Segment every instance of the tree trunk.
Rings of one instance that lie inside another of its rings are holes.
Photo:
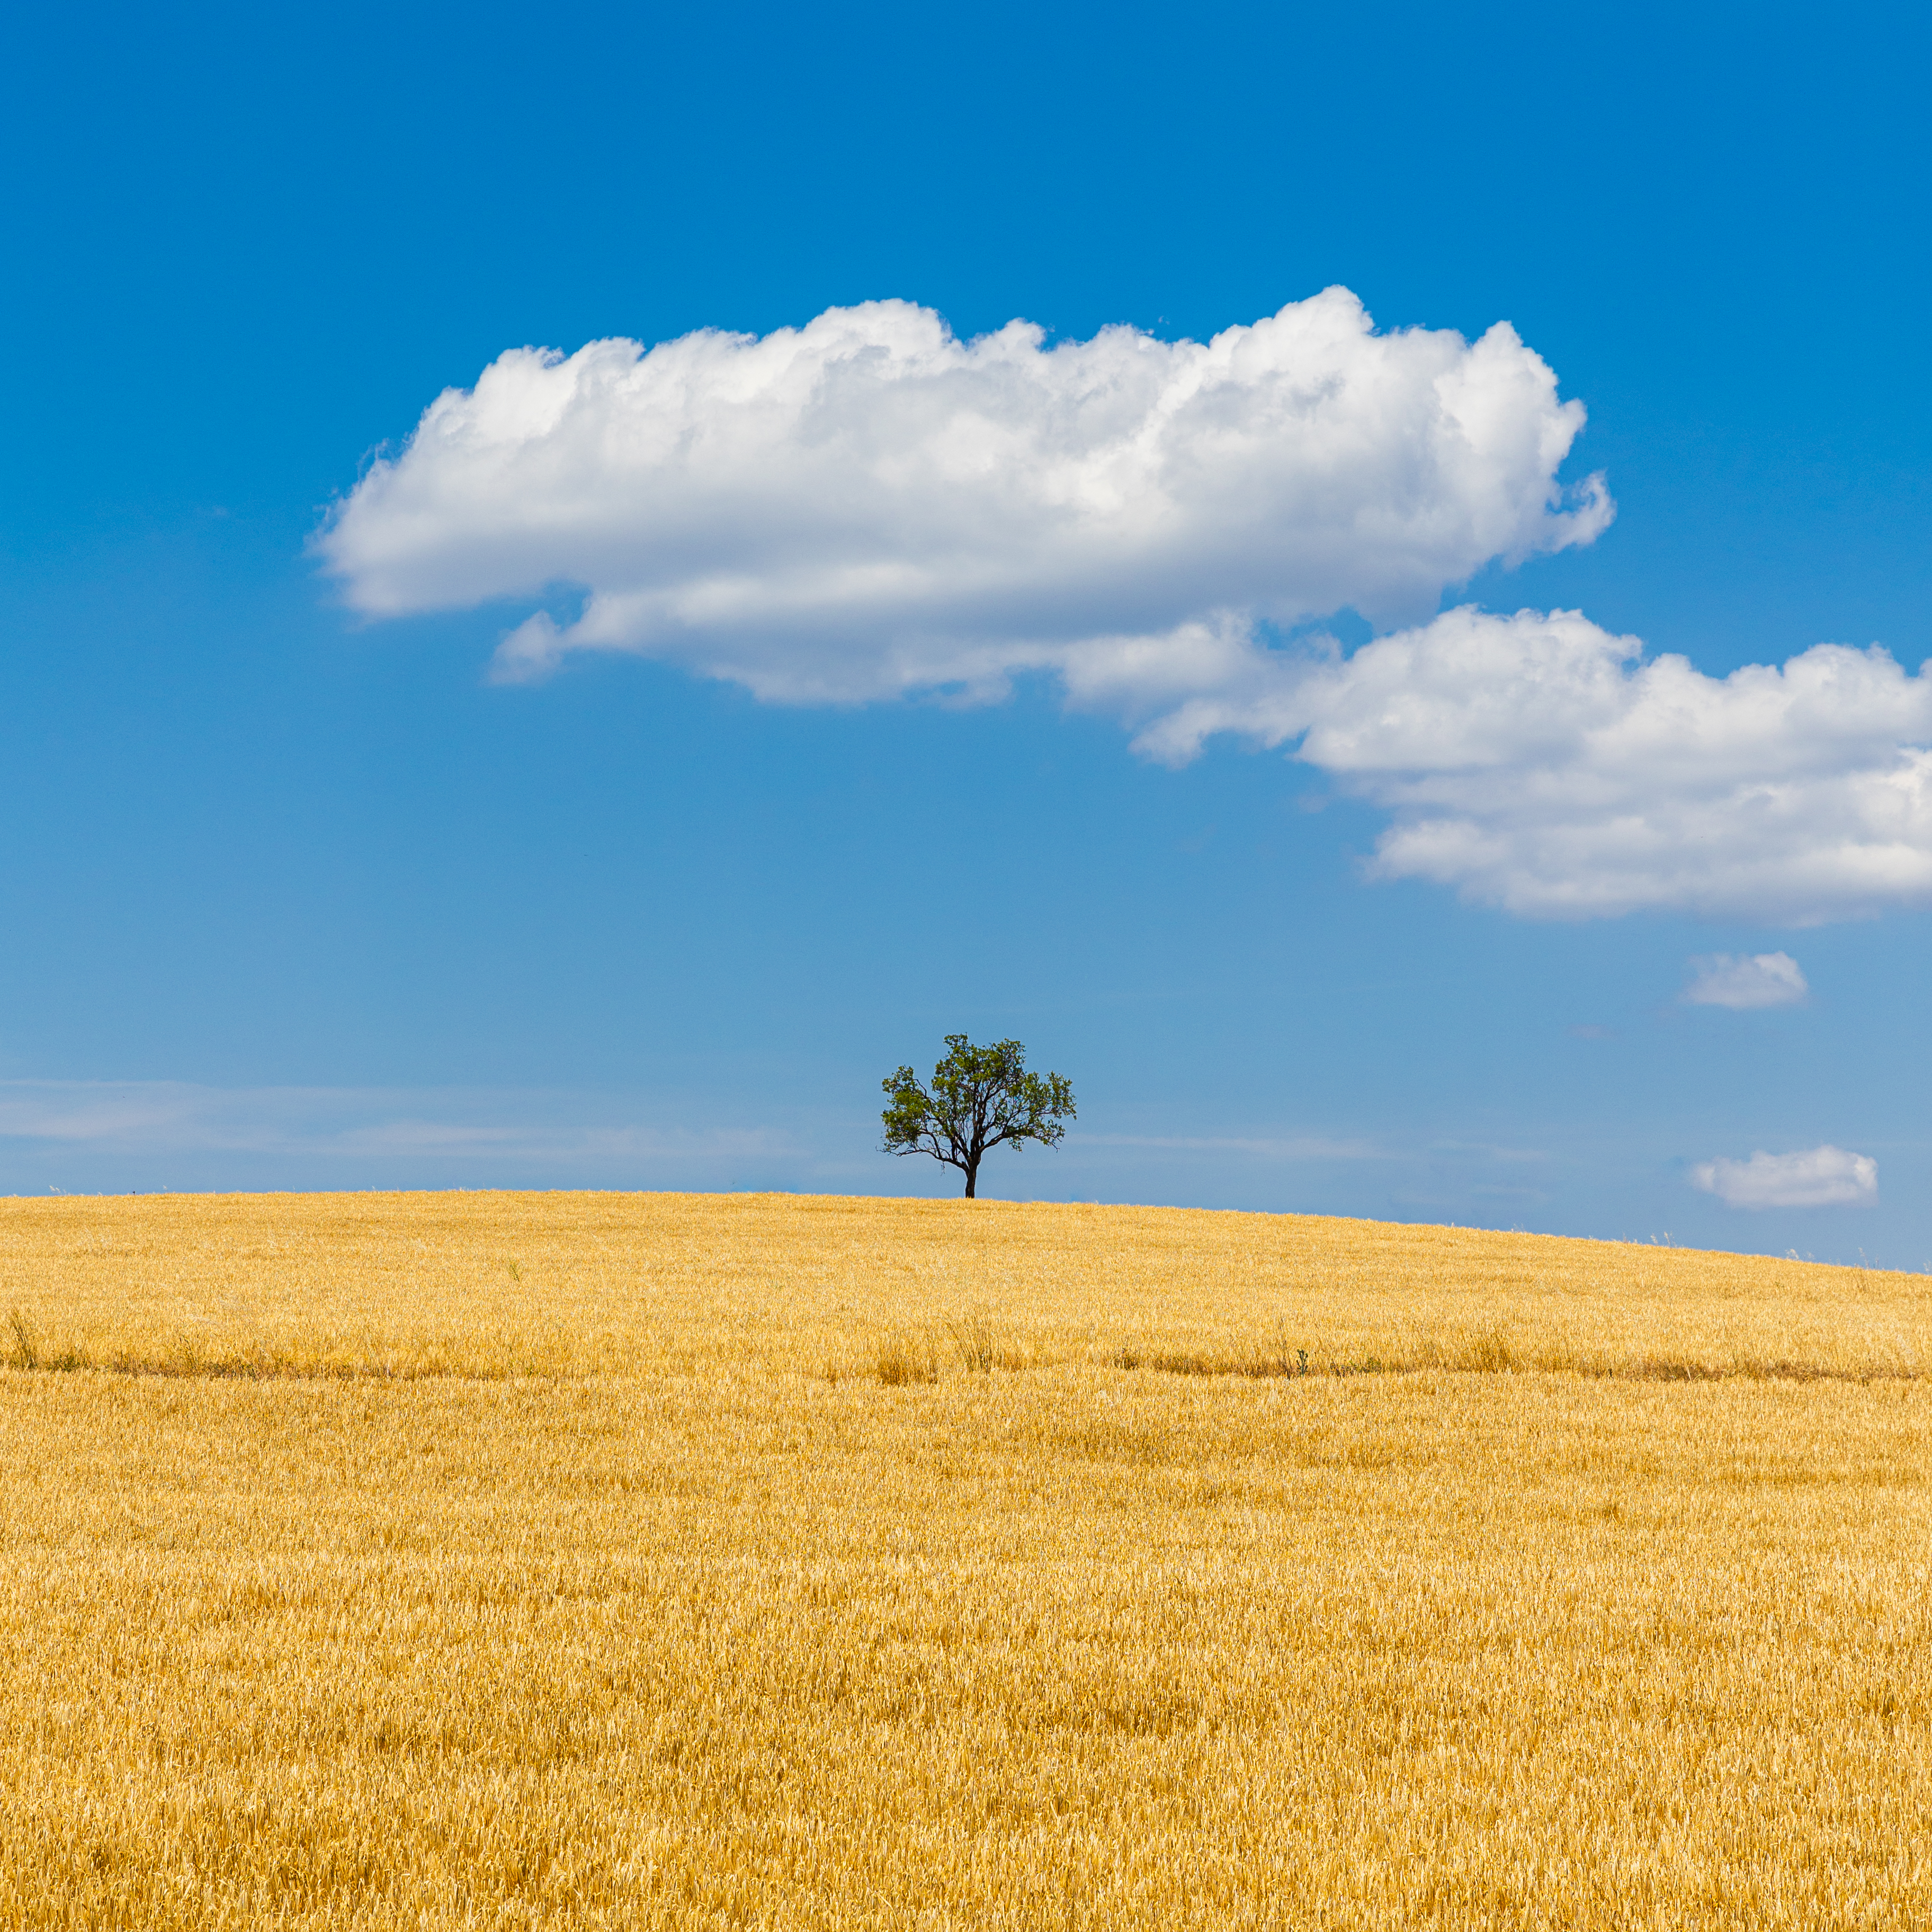
[[[977,1157],[970,1157],[965,1168],[964,1198],[976,1198],[976,1174],[978,1164]]]

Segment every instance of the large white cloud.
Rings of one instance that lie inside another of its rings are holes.
[[[1146,754],[1181,764],[1217,732],[1282,746],[1390,814],[1370,870],[1435,881],[1522,915],[1583,917],[1658,908],[1800,924],[1932,900],[1932,685],[1883,652],[1829,645],[1717,679],[1569,613],[1436,611],[1444,590],[1486,563],[1591,541],[1612,514],[1599,478],[1567,495],[1557,478],[1583,415],[1505,324],[1472,344],[1452,332],[1376,332],[1355,298],[1337,288],[1206,343],[1165,343],[1124,327],[1051,347],[1026,323],[961,343],[932,312],[902,302],[869,303],[760,338],[704,331],[656,347],[601,341],[570,356],[518,350],[435,401],[400,454],[374,465],[316,539],[350,604],[376,617],[544,596],[566,616],[532,615],[503,640],[497,675],[540,676],[573,651],[644,652],[787,703],[866,700],[942,687],[989,699],[1028,670],[1056,676],[1073,704],[1120,716]],[[1269,631],[1348,608],[1396,631],[1347,656],[1273,645]]]
[[[1324,664],[1302,664],[1249,645],[1218,691],[1186,700],[1144,731],[1141,742],[1156,756],[1184,760],[1212,732],[1231,730],[1271,744],[1300,739],[1299,756],[1394,814],[1371,862],[1379,876],[1428,878],[1521,914],[1583,917],[1660,908],[1803,924],[1932,901],[1932,676],[1910,675],[1882,650],[1820,644],[1778,666],[1752,665],[1716,679],[1674,655],[1644,661],[1637,640],[1611,635],[1574,611],[1498,616],[1465,608]]]
[[[538,614],[506,640],[499,674],[538,675],[572,650],[647,651],[782,701],[862,699],[945,686],[994,696],[1015,671],[1045,668],[1143,705],[1191,692],[1260,619],[1289,624],[1352,606],[1379,626],[1426,617],[1447,587],[1487,563],[1590,541],[1612,514],[1599,478],[1568,494],[1556,479],[1584,414],[1506,323],[1471,344],[1452,332],[1377,332],[1356,298],[1339,287],[1202,343],[1166,343],[1125,326],[1051,346],[1026,322],[962,343],[932,310],[893,301],[837,310],[760,339],[706,330],[648,350],[626,339],[593,343],[572,356],[517,350],[431,405],[401,454],[371,467],[317,540],[352,606],[374,616],[457,608],[563,590],[584,592],[581,614],[561,626]]]
[[[1878,1198],[1876,1162],[1871,1157],[1849,1152],[1829,1144],[1781,1156],[1756,1150],[1745,1161],[1722,1158],[1694,1167],[1690,1176],[1694,1186],[1715,1194],[1728,1205],[1750,1209],[1874,1204]]]

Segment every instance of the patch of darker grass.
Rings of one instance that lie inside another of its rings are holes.
[[[1431,1351],[1423,1359],[1391,1362],[1376,1356],[1315,1364],[1305,1349],[1270,1346],[1245,1354],[1120,1347],[1107,1359],[1115,1367],[1192,1376],[1269,1379],[1324,1375],[1337,1377],[1432,1372],[1462,1374],[1493,1374],[1537,1372],[1573,1374],[1593,1379],[1708,1383],[1731,1382],[1840,1382],[1860,1385],[1924,1380],[1924,1371],[1900,1366],[1849,1367],[1784,1359],[1718,1365],[1654,1355],[1633,1361],[1535,1361],[1521,1355],[1498,1333],[1480,1335],[1450,1353]]]

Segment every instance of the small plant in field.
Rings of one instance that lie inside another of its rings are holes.
[[[34,1370],[41,1365],[38,1339],[26,1315],[17,1308],[10,1312],[9,1325],[14,1340],[10,1365],[24,1370]]]
[[[1308,1355],[1306,1348],[1291,1348],[1285,1326],[1278,1323],[1272,1349],[1258,1349],[1247,1372],[1258,1378],[1304,1376],[1310,1372]]]

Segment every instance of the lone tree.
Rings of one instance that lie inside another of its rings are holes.
[[[934,1070],[929,1090],[920,1084],[910,1066],[904,1065],[881,1083],[890,1103],[884,1112],[884,1151],[898,1156],[922,1152],[964,1172],[965,1198],[975,1198],[979,1167],[986,1154],[1003,1142],[1019,1148],[1029,1140],[1052,1147],[1064,1136],[1062,1120],[1076,1117],[1070,1084],[1058,1074],[1035,1075],[1025,1071],[1024,1046],[1015,1040],[976,1048],[964,1034],[946,1036],[950,1052]]]

